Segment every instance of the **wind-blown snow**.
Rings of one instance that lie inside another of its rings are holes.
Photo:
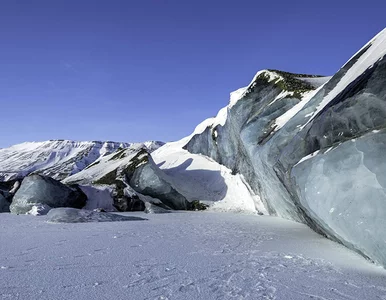
[[[207,300],[218,299],[281,299],[285,300],[332,299],[337,300],[358,299],[375,300],[384,299],[386,294],[386,271],[366,261],[355,253],[314,233],[304,225],[272,217],[237,214],[202,212],[163,214],[126,213],[121,215],[147,218],[147,221],[62,224],[47,224],[48,216],[37,217],[2,214],[0,221],[0,299],[20,299],[58,300],[63,299],[133,299],[137,300],[154,299]]]

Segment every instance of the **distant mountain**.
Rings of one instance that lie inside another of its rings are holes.
[[[98,159],[103,156],[114,152],[120,148],[129,148],[133,146],[143,145],[151,152],[159,148],[164,143],[156,141],[151,141],[143,143],[123,143],[107,141],[108,142],[94,141],[87,141],[83,142],[66,140],[51,140],[42,142],[28,142],[12,146],[8,148],[0,149],[0,181],[7,181],[23,177],[30,174],[39,174],[49,176],[55,179],[61,180],[69,176],[79,172]]]

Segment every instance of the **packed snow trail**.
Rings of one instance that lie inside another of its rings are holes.
[[[239,214],[208,212],[183,212],[167,214],[126,213],[122,215],[141,217],[149,220],[131,222],[52,224],[46,222],[46,216],[39,217],[3,214],[0,219],[0,299],[167,299],[287,299],[386,299],[386,271],[372,264],[353,252],[316,234],[304,225],[273,217]]]

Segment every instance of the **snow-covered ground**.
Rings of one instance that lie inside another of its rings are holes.
[[[121,213],[121,214],[149,219],[140,221],[100,223],[54,224],[45,222],[47,216],[38,217],[23,215],[2,214],[0,220],[0,299],[206,299],[386,299],[386,271],[372,264],[353,252],[316,234],[304,225],[268,216],[210,212],[176,212],[168,214]]]

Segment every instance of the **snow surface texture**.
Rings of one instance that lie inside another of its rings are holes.
[[[379,300],[386,299],[386,272],[367,261],[355,253],[314,233],[304,225],[274,217],[239,214],[204,212],[175,213],[167,214],[124,213],[119,215],[145,217],[148,221],[60,224],[47,223],[48,216],[37,217],[21,215],[2,214],[0,220],[0,299],[39,299],[43,300],[76,299],[179,299],[183,300],[240,299],[266,299],[289,300],[328,299],[340,300],[353,299]]]
[[[32,173],[37,173],[49,176],[59,180],[63,179],[82,170],[100,157],[113,152],[120,148],[142,145],[153,151],[164,144],[161,142],[129,143],[103,142],[96,141],[92,142],[80,142],[65,140],[53,140],[42,142],[28,142],[12,146],[4,149],[0,149],[0,180],[5,181],[17,178],[21,178]]]
[[[265,70],[258,73],[248,87],[232,95],[231,103],[219,112],[216,118],[207,120],[198,126],[192,136],[183,140],[186,144],[184,148],[193,153],[206,155],[237,173],[242,174],[248,184],[259,197],[270,214],[306,223],[312,228],[340,242],[382,265],[386,265],[386,250],[384,225],[384,216],[386,212],[386,198],[384,176],[386,172],[382,150],[386,142],[384,131],[386,127],[386,28],[359,51],[332,77],[323,78]],[[310,85],[312,89],[299,83],[297,79]]]

